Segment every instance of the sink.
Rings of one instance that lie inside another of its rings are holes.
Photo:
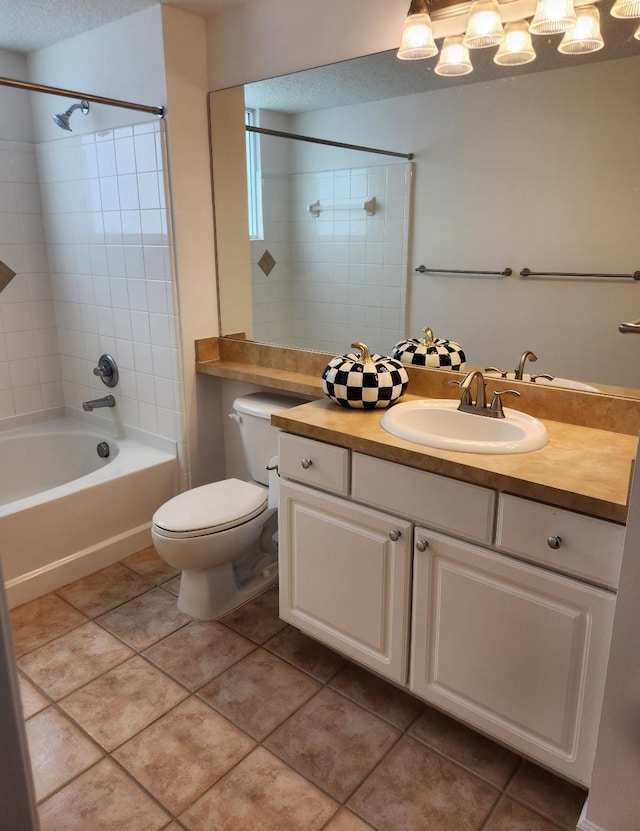
[[[494,418],[458,411],[458,400],[444,399],[424,399],[397,404],[386,410],[381,419],[381,426],[394,436],[419,444],[435,448],[475,453],[494,454],[520,453],[540,449],[547,444],[547,430],[538,419],[512,409],[504,408],[505,419]]]
[[[549,379],[538,377],[534,383],[540,386],[547,386],[560,387],[579,391],[600,392],[598,388],[585,383],[568,379],[557,377]],[[501,378],[501,375],[492,371],[484,371],[485,378]],[[506,380],[515,380],[515,372],[507,372]],[[527,382],[531,382],[531,374],[524,373],[522,380]]]

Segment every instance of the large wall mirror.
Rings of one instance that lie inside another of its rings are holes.
[[[473,50],[474,73],[454,80],[434,74],[434,61],[401,62],[392,51],[211,94],[212,156],[222,335],[242,332],[261,342],[334,352],[346,352],[352,340],[367,342],[374,351],[388,355],[397,339],[421,336],[424,327],[463,346],[469,365],[513,369],[525,349],[539,356],[531,371],[584,383],[607,393],[640,396],[640,339],[618,333],[620,322],[640,319],[640,282],[631,276],[639,270],[640,169],[637,137],[640,133],[640,40],[633,38],[639,22],[611,19],[607,4],[600,4],[605,49],[591,55],[569,57],[556,52],[560,36],[534,39],[538,57],[529,65],[510,69],[493,64],[493,50]],[[396,154],[388,155],[245,131],[247,117],[260,128]],[[523,268],[537,274],[522,277]]]

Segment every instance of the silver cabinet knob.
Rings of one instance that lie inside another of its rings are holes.
[[[547,539],[547,545],[552,549],[556,550],[560,548],[562,540],[560,536],[556,535],[557,536],[549,536]]]
[[[311,460],[307,458],[303,458],[301,461],[301,465],[303,469],[307,470],[308,469],[312,466],[312,460]]]
[[[399,540],[401,536],[401,531],[397,529],[389,532],[389,538],[394,542]]]
[[[416,542],[416,549],[420,552],[424,552],[428,548],[429,544],[427,540],[423,539],[418,539]]]

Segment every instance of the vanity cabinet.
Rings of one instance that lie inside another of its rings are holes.
[[[588,786],[595,749],[624,536],[623,526],[305,438],[282,433],[280,452],[280,616],[296,627],[383,676],[409,688],[413,694],[570,779]]]

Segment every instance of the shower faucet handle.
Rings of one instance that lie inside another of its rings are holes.
[[[101,378],[104,384],[110,387],[115,387],[118,382],[119,374],[117,366],[113,357],[107,354],[101,355],[97,366],[93,370],[93,374]]]

